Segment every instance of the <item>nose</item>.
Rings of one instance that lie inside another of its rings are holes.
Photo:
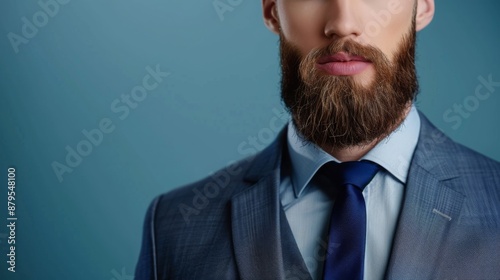
[[[356,1],[350,0],[326,0],[328,2],[326,15],[327,19],[325,26],[324,34],[329,38],[333,38],[356,37],[361,35],[362,29],[360,26],[360,15],[356,11]]]

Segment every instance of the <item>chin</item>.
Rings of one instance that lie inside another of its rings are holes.
[[[357,74],[358,75],[353,76],[354,81],[360,85],[366,88],[368,88],[375,82],[375,78],[376,74],[374,68],[373,70],[373,66],[371,66],[361,73]]]

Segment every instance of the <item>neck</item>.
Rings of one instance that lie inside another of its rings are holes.
[[[355,146],[351,146],[344,148],[333,149],[325,145],[325,146],[320,147],[325,151],[337,159],[342,162],[351,161],[357,161],[365,155],[379,143],[381,139],[376,139],[369,143],[364,145]]]
[[[319,146],[325,151],[337,159],[342,162],[349,161],[357,161],[360,159],[376,146],[376,145],[388,135],[384,135],[366,144],[360,145],[351,146],[343,148],[333,148],[327,144]],[[401,119],[397,124],[397,125],[391,128],[389,133],[395,130],[404,120],[408,115],[411,109],[411,103],[405,111]]]

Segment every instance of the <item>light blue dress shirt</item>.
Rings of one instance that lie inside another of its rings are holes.
[[[414,105],[409,114],[401,125],[366,154],[362,159],[373,161],[383,167],[365,188],[363,194],[365,199],[367,215],[367,225],[364,276],[364,280],[377,280],[383,278],[388,263],[395,230],[401,206],[411,160],[418,140],[420,129],[420,118]],[[287,143],[290,161],[290,172],[283,174],[280,184],[280,198],[289,223],[299,249],[307,267],[313,279],[321,279],[328,238],[327,237],[330,216],[334,201],[318,184],[316,180],[312,180],[314,175],[323,164],[331,161],[340,162],[315,144],[305,141],[298,133],[291,121],[288,127]]]

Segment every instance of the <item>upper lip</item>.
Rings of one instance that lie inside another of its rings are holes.
[[[333,55],[324,56],[317,60],[319,64],[324,64],[332,62],[342,62],[359,61],[368,62],[370,61],[361,56],[356,56],[348,54],[344,52],[340,52]]]

